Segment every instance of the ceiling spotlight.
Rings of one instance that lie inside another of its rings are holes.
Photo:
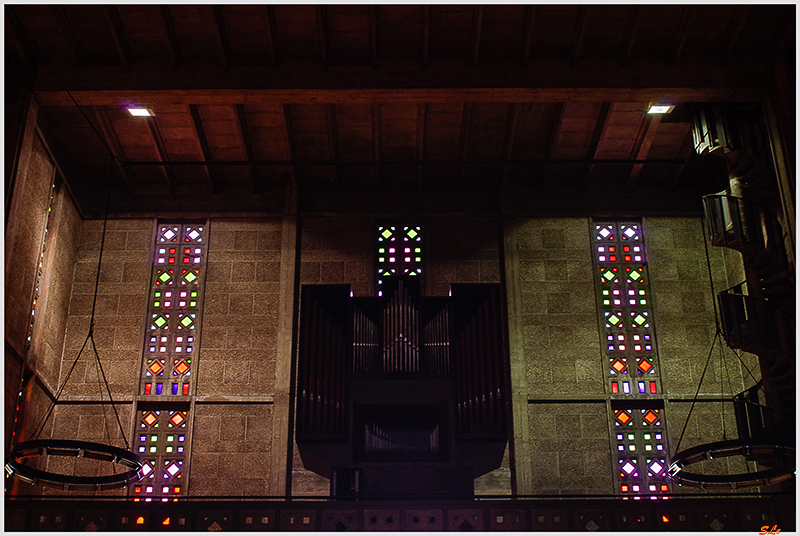
[[[135,117],[150,117],[156,115],[150,109],[139,107],[132,107],[127,109],[131,115]]]
[[[670,113],[675,107],[674,105],[657,103],[650,103],[649,105],[648,114],[663,114]]]

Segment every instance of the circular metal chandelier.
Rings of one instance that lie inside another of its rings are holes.
[[[740,439],[714,442],[690,448],[678,453],[671,459],[668,471],[669,476],[678,484],[710,490],[728,490],[771,485],[793,478],[795,474],[795,446],[781,445],[779,440],[771,441],[764,439]],[[788,462],[791,457],[791,463],[782,464],[775,468],[749,473],[714,475],[695,473],[684,470],[684,467],[712,459],[736,456],[750,457],[754,455],[765,456],[775,456]]]
[[[122,488],[129,483],[141,480],[144,476],[145,464],[141,457],[127,450],[112,446],[85,441],[52,439],[27,441],[15,444],[6,459],[5,468],[8,474],[30,484],[65,490],[95,491]],[[21,460],[45,456],[60,456],[92,459],[110,462],[128,468],[123,473],[100,476],[86,476],[66,475],[39,470],[24,464]]]

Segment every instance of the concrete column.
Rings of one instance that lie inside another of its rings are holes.
[[[276,373],[274,395],[272,454],[272,464],[270,474],[270,495],[287,495],[291,493],[291,470],[293,431],[292,397],[292,372],[294,357],[293,331],[295,316],[296,290],[297,244],[298,234],[297,201],[294,183],[288,186],[286,206],[284,212],[281,236],[280,291],[278,318]]]
[[[507,298],[509,358],[510,368],[512,415],[512,432],[510,446],[512,481],[512,494],[528,494],[533,492],[530,453],[530,434],[528,422],[528,392],[527,377],[523,344],[522,307],[522,297],[520,277],[519,252],[516,229],[513,219],[504,217],[502,221],[504,266]]]

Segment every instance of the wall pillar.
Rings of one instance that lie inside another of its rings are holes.
[[[272,465],[270,473],[270,495],[291,495],[291,476],[293,441],[292,389],[294,354],[294,328],[296,308],[298,233],[297,200],[295,187],[292,182],[287,188],[287,197],[281,232],[281,250],[277,347],[275,388],[273,398],[273,412]]]

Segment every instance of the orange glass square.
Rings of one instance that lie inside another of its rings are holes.
[[[619,372],[621,372],[625,367],[625,365],[620,361],[618,360],[613,363],[612,368],[613,368]]]
[[[180,426],[184,421],[185,420],[181,413],[176,412],[170,419],[170,423],[171,422],[176,426]]]
[[[622,411],[620,411],[617,416],[617,420],[619,420],[622,424],[626,424],[631,418],[626,412]]]
[[[639,365],[639,366],[642,370],[646,372],[650,370],[653,366],[646,360],[642,360]]]
[[[161,364],[157,361],[152,362],[148,367],[150,371],[154,374],[158,374],[163,368]]]
[[[156,415],[154,413],[150,412],[143,418],[144,423],[148,425],[149,426],[151,426],[156,423],[158,419]]]
[[[661,487],[661,491],[668,491],[668,485],[664,484],[662,484]]]
[[[658,420],[658,416],[654,413],[651,411],[649,411],[645,414],[644,419],[651,424]]]
[[[180,374],[184,374],[189,368],[185,361],[181,361],[175,368],[176,371]]]

